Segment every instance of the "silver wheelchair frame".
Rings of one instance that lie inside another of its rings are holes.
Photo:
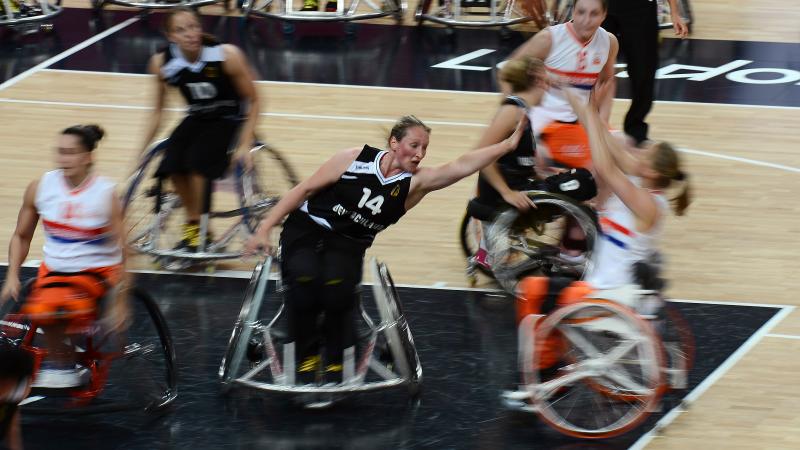
[[[96,9],[100,9],[107,4],[112,4],[122,6],[147,10],[150,9],[168,9],[182,6],[186,7],[197,8],[218,3],[218,0],[188,0],[166,1],[129,0],[91,0],[92,6]]]
[[[22,33],[35,32],[40,30],[48,30],[52,29],[52,24],[40,23],[51,19],[62,12],[61,0],[55,0],[51,2],[47,0],[37,0],[36,3],[41,9],[42,13],[38,15],[26,17],[14,17],[11,6],[10,0],[0,0],[2,2],[3,10],[0,14],[0,26],[7,26],[13,29],[20,29]]]
[[[386,265],[374,259],[370,262],[374,283],[372,287],[375,303],[381,320],[376,324],[361,306],[361,316],[370,331],[360,355],[356,355],[353,348],[345,350],[343,373],[343,383],[331,386],[304,385],[300,386],[294,384],[294,343],[286,343],[279,349],[275,341],[274,328],[284,309],[283,302],[273,317],[267,321],[259,320],[259,313],[265,298],[282,297],[285,288],[280,284],[280,279],[270,282],[273,266],[277,266],[277,260],[270,256],[255,268],[246,292],[244,301],[219,369],[219,375],[225,392],[237,385],[268,392],[295,394],[347,394],[371,391],[401,386],[406,386],[411,397],[418,395],[422,380],[422,369],[408,323],[403,313],[401,303]],[[254,335],[263,337],[266,358],[258,362],[252,362],[247,359],[248,344]],[[386,364],[375,357],[377,339],[381,333],[387,342],[394,366]],[[369,370],[378,377],[379,381],[365,381]]]
[[[243,15],[247,17],[253,15],[287,21],[297,21],[316,22],[353,21],[371,19],[389,16],[393,16],[398,23],[402,21],[404,14],[407,9],[407,0],[382,0],[382,5],[377,5],[371,0],[363,0],[369,10],[368,12],[357,12],[362,0],[350,0],[348,5],[345,0],[338,0],[336,12],[318,11],[302,11],[294,9],[293,0],[245,0],[242,6]]]
[[[519,10],[516,0],[443,0],[440,7],[434,11],[430,11],[435,0],[420,0],[415,13],[415,17],[418,23],[429,21],[449,26],[478,27],[488,27],[499,26],[504,27],[534,20]]]

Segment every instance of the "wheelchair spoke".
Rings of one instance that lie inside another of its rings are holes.
[[[631,339],[624,341],[602,357],[607,364],[614,364],[621,358],[627,354],[632,350],[638,346],[642,339]]]
[[[570,326],[560,327],[558,328],[570,342],[588,358],[596,358],[601,356],[601,353],[593,343],[592,343],[576,329]]]

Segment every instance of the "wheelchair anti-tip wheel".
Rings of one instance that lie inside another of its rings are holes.
[[[598,227],[595,219],[587,207],[577,204],[565,197],[540,191],[530,191],[529,195],[536,207],[523,214],[512,208],[500,213],[486,232],[487,250],[491,260],[491,267],[496,280],[506,292],[513,293],[519,279],[527,275],[561,275],[581,279],[584,275],[591,261],[592,250],[598,233]]]
[[[532,340],[525,341],[523,377],[531,396],[534,409],[545,422],[564,434],[582,438],[607,438],[619,435],[631,430],[655,410],[666,387],[662,369],[664,365],[663,350],[659,339],[650,324],[628,308],[609,301],[593,300],[565,306],[557,309],[537,326]]]
[[[85,384],[76,388],[62,389],[34,388],[30,397],[23,402],[24,413],[43,414],[89,414],[125,410],[157,411],[166,408],[177,396],[177,371],[174,348],[167,324],[156,303],[145,291],[134,288],[128,300],[131,311],[130,326],[124,335],[107,333],[98,326],[88,327],[82,334],[69,336],[76,350],[76,359],[87,375]],[[0,321],[0,338],[13,343],[33,353],[38,360],[45,352],[43,328],[33,324],[25,317],[12,310]]]

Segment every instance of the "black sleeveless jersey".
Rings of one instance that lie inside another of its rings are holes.
[[[223,70],[224,54],[222,45],[203,46],[200,57],[196,62],[190,62],[185,59],[176,44],[170,44],[164,51],[165,56],[161,71],[162,76],[168,84],[178,87],[189,106],[188,114],[198,117],[213,119],[217,118],[232,119],[239,119],[243,117],[246,106],[235,88],[231,79]]]
[[[525,190],[530,188],[529,180],[535,176],[535,166],[536,144],[530,124],[528,124],[516,148],[512,151],[503,155],[497,161],[500,171],[509,187],[515,190]],[[478,184],[478,196],[489,203],[501,198],[494,188],[480,174]],[[528,105],[521,98],[514,96],[508,96],[503,101],[502,105],[515,105],[527,111]]]
[[[322,226],[368,247],[372,244],[376,234],[396,222],[406,213],[405,202],[409,191],[412,174],[407,171],[385,178],[380,170],[380,160],[387,152],[365,145],[358,156],[342,175],[337,182],[316,194],[303,204],[296,214],[306,213],[310,219]]]

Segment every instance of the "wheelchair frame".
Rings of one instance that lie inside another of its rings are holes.
[[[237,258],[242,256],[241,252],[227,252],[222,250],[236,237],[243,234],[245,238],[255,231],[261,215],[280,201],[278,196],[257,199],[263,188],[258,186],[257,175],[258,165],[251,171],[246,171],[240,162],[231,170],[231,174],[220,180],[210,182],[206,189],[204,211],[200,223],[200,245],[197,252],[190,252],[172,249],[159,248],[160,235],[165,230],[170,215],[181,206],[180,200],[176,194],[163,192],[161,180],[157,181],[155,188],[144,192],[145,197],[153,197],[154,205],[152,215],[147,226],[128,236],[129,244],[137,252],[149,255],[168,264],[173,261],[184,262],[181,269],[194,263]],[[156,163],[156,158],[168,147],[168,138],[155,143],[145,154],[139,166],[129,180],[123,202],[127,214],[128,207],[136,200],[139,187],[145,182],[147,168]],[[239,207],[228,211],[211,211],[211,190],[232,181],[238,197]],[[256,161],[259,154],[266,154],[270,161],[277,163],[287,183],[293,186],[299,182],[293,169],[277,150],[263,143],[259,143],[250,151]],[[213,242],[206,242],[210,219],[215,218],[231,218],[241,216],[241,220],[232,225]]]
[[[40,23],[51,19],[62,12],[61,0],[55,0],[52,3],[47,0],[36,0],[37,5],[41,7],[42,13],[38,15],[26,17],[15,17],[11,7],[11,0],[1,0],[4,11],[0,15],[0,26],[7,26],[13,29],[21,29],[23,34],[29,32],[35,32],[41,30],[48,30],[52,29],[52,24]]]
[[[148,10],[149,9],[168,9],[181,6],[195,8],[197,8],[218,3],[218,0],[180,0],[173,2],[166,1],[128,0],[91,0],[93,7],[98,10],[103,8],[107,4],[111,4],[128,7]]]
[[[436,12],[430,11],[434,0],[420,0],[415,13],[415,17],[418,23],[429,21],[449,26],[480,27],[488,27],[499,26],[504,27],[534,20],[517,9],[517,0],[458,0],[440,0],[440,6]],[[469,20],[476,17],[484,18]]]
[[[100,349],[106,341],[114,336],[106,336],[96,341],[93,335],[97,330],[97,326],[86,319],[76,319],[77,327],[86,338],[85,348],[76,345],[76,360],[91,372],[89,384],[74,388],[56,389],[67,394],[67,399],[61,407],[43,406],[25,406],[25,412],[44,414],[62,413],[67,408],[77,408],[84,413],[95,413],[131,409],[142,409],[149,412],[163,409],[173,402],[178,395],[177,382],[177,370],[173,341],[166,321],[157,304],[149,294],[138,288],[133,288],[129,301],[143,306],[157,332],[158,348],[153,343],[143,345],[138,342],[126,342],[119,351],[107,351]],[[108,383],[109,372],[115,360],[135,358],[140,355],[146,355],[152,352],[160,352],[164,358],[164,390],[158,396],[145,405],[113,402],[94,406],[92,402],[101,394]],[[8,301],[7,306],[0,316],[0,339],[10,342],[31,353],[34,358],[34,379],[48,350],[34,345],[34,340],[38,334],[42,333],[40,325],[21,314],[10,311],[19,307],[22,303]],[[21,297],[29,293],[35,279],[29,281],[22,290]],[[39,396],[38,388],[34,388],[34,396]],[[47,393],[55,389],[44,388]]]
[[[369,329],[368,342],[357,359],[353,348],[346,350],[343,372],[343,383],[332,386],[305,385],[299,386],[294,384],[294,344],[284,344],[281,359],[275,341],[273,328],[283,312],[283,303],[273,318],[267,322],[262,322],[258,317],[264,297],[268,295],[270,274],[273,265],[278,264],[273,257],[269,257],[255,268],[249,284],[241,310],[219,369],[219,375],[225,392],[237,385],[269,392],[296,394],[346,394],[390,388],[405,385],[411,397],[418,395],[422,379],[422,369],[408,324],[403,314],[401,303],[386,265],[373,259],[370,265],[374,279],[373,292],[381,321],[376,325],[361,306],[361,316]],[[248,344],[253,334],[263,337],[267,357],[241,373],[242,364],[246,362]],[[375,358],[376,344],[379,333],[385,337],[393,360],[397,366],[397,371]],[[379,377],[381,381],[364,381],[369,370]],[[267,374],[271,382],[258,381],[254,378],[262,373]],[[278,279],[273,288],[275,293],[281,294],[284,290]]]
[[[376,5],[372,0],[363,0],[370,12],[357,12],[362,0],[352,0],[346,5],[344,0],[338,0],[336,12],[318,11],[303,11],[295,10],[293,6],[293,0],[245,0],[242,6],[243,15],[247,18],[251,15],[288,21],[325,22],[340,21],[344,22],[371,19],[389,16],[393,16],[398,23],[402,22],[404,14],[407,9],[407,0],[383,0],[383,6]],[[277,5],[278,12],[270,11]]]
[[[626,286],[618,289],[597,291],[581,301],[560,307],[548,315],[528,315],[518,325],[518,357],[524,383],[517,391],[504,393],[505,400],[516,403],[519,410],[536,413],[549,425],[560,432],[574,437],[595,439],[615,437],[633,429],[651,413],[659,410],[661,397],[670,389],[685,389],[693,357],[693,342],[689,328],[679,330],[682,348],[668,348],[652,324],[657,317],[637,314],[634,307],[637,303],[654,296],[660,299],[658,291],[639,289],[635,286]],[[579,426],[562,416],[553,405],[567,396],[563,392],[580,382],[612,402],[634,404],[633,408],[614,422],[595,429]],[[592,356],[581,361],[572,361],[561,369],[566,372],[564,376],[545,381],[534,367],[538,367],[537,342],[550,336],[551,332],[569,340],[586,355]],[[597,335],[617,335],[625,337],[623,343],[605,352],[599,351],[592,341],[576,333],[578,329],[589,330]],[[634,349],[645,359],[637,362],[642,368],[644,383],[629,377],[629,372],[614,366]],[[559,395],[563,395],[551,404],[548,400]],[[677,327],[686,327],[684,323],[678,323]],[[673,316],[672,321],[683,320]]]

